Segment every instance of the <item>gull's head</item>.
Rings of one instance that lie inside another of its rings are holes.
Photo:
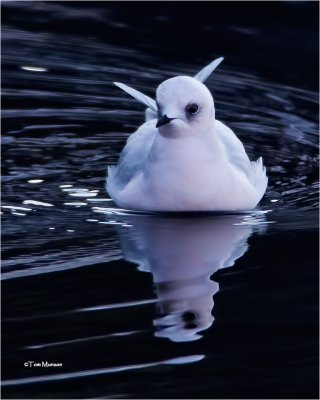
[[[167,80],[160,84],[156,93],[156,99],[158,114],[157,129],[158,127],[160,134],[166,135],[184,134],[199,132],[208,132],[215,117],[214,104],[212,96],[210,92],[204,84],[194,78],[186,76],[179,76]]]
[[[216,59],[197,73],[194,77],[180,76],[166,80],[158,88],[156,94],[156,101],[140,92],[122,83],[114,82],[115,85],[119,87],[145,105],[148,109],[147,120],[153,117],[156,112],[158,115],[158,120],[156,126],[159,130],[160,134],[164,136],[175,136],[202,133],[209,133],[212,128],[215,116],[214,103],[211,93],[203,83],[223,60],[223,56]]]

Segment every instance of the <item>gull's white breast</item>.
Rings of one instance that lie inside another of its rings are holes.
[[[107,189],[110,195],[120,207],[139,210],[162,211],[231,211],[253,209],[263,196],[267,183],[265,169],[262,165],[262,161],[250,162],[242,144],[232,131],[220,122],[215,120],[215,129],[206,135],[175,138],[168,138],[160,135],[155,126],[157,120],[151,120],[142,125],[128,140],[119,160],[118,167],[111,167],[108,172]]]

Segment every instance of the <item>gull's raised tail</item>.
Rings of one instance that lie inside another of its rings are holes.
[[[263,164],[263,160],[260,156],[256,161],[252,161],[251,163],[252,167],[252,182],[257,192],[257,203],[260,201],[264,194],[266,190],[268,182],[268,178],[266,174],[266,168]]]

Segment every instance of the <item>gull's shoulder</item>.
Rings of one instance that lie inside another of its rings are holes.
[[[115,193],[128,184],[135,175],[142,171],[146,161],[155,137],[157,133],[156,123],[156,119],[150,119],[141,125],[135,132],[130,135],[124,148],[120,156],[117,167],[113,167],[109,170],[108,177],[108,192],[112,191]]]
[[[154,139],[155,136],[158,130],[157,130],[156,126],[157,120],[153,118],[149,118],[133,133],[128,137],[126,145],[123,150],[122,154],[127,152],[127,151],[132,149],[132,144],[139,145],[141,141],[144,142],[144,141],[148,141]]]

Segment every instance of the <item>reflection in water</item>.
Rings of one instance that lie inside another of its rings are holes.
[[[125,227],[119,227],[119,231],[123,252],[126,259],[139,265],[138,270],[152,273],[158,300],[157,307],[157,315],[154,321],[156,329],[155,336],[167,338],[175,342],[193,341],[201,338],[199,332],[209,328],[214,320],[212,313],[214,303],[213,297],[219,290],[219,284],[209,279],[217,269],[229,267],[248,250],[247,240],[252,233],[254,225],[260,222],[252,216],[224,216],[188,218],[182,217],[131,217],[127,219]]]

